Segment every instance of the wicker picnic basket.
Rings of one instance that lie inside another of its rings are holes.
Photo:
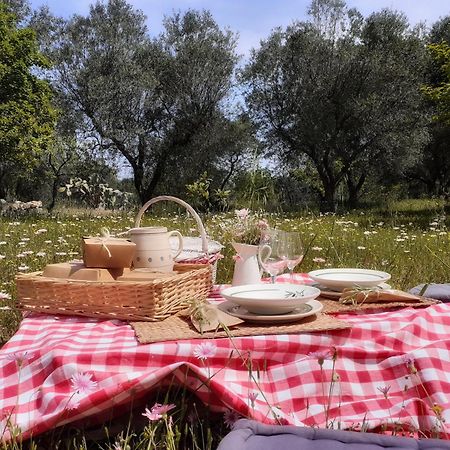
[[[177,274],[172,276],[146,281],[112,281],[108,282],[75,280],[43,277],[41,272],[16,275],[18,307],[25,310],[55,314],[77,315],[98,318],[118,319],[133,321],[161,321],[187,307],[189,301],[206,298],[212,286],[211,271],[211,266],[202,264],[176,264],[174,268]]]
[[[99,318],[111,318],[134,321],[160,321],[186,308],[189,301],[206,299],[212,286],[218,258],[209,255],[207,235],[201,219],[192,207],[181,199],[169,196],[160,196],[150,200],[139,210],[134,227],[139,227],[143,214],[149,206],[164,200],[173,201],[185,207],[195,219],[200,232],[201,248],[190,261],[176,262],[174,267],[175,275],[148,281],[90,281],[43,277],[41,272],[17,275],[16,280],[18,305],[21,309],[56,314],[78,315]],[[199,254],[204,259],[199,263]]]

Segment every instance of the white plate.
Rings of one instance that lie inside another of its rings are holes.
[[[308,273],[309,277],[321,285],[328,288],[336,290],[341,290],[347,287],[353,287],[357,286],[362,287],[373,287],[377,286],[391,278],[391,275],[385,272],[366,269],[340,268],[332,268],[326,269],[316,270]]]
[[[256,314],[281,314],[290,312],[307,302],[314,299],[320,295],[320,290],[310,286],[282,283],[276,284],[257,284],[237,286],[227,288],[220,292],[221,296],[228,300],[245,308],[246,310]]]
[[[328,299],[332,299],[339,300],[343,292],[343,288],[339,288],[339,290],[332,289],[328,287],[320,285],[319,283],[315,283],[311,286],[318,288],[321,292],[320,296]],[[377,286],[368,288],[369,289],[391,289],[391,285],[390,285],[386,283],[382,283]]]
[[[230,301],[226,301],[218,305],[218,308],[228,314],[247,321],[264,322],[293,322],[311,316],[320,312],[324,306],[318,300],[311,300],[303,304],[298,308],[285,314],[273,315],[261,315],[250,312],[245,308]]]

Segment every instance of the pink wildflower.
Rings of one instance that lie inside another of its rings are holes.
[[[236,421],[241,418],[239,414],[233,410],[227,410],[224,414],[224,423],[231,429],[232,429]]]
[[[247,208],[243,208],[245,209],[235,210],[235,212],[236,216],[241,220],[245,220],[248,218],[249,214],[249,209]]]
[[[324,350],[320,351],[317,351],[308,353],[308,357],[312,359],[317,359],[319,365],[322,366],[325,360],[329,360],[333,359],[335,355],[335,351],[329,350]]]
[[[83,393],[88,394],[94,390],[97,386],[97,382],[91,380],[93,374],[85,373],[77,373],[72,375],[71,379],[72,389],[79,393]]]
[[[193,352],[196,357],[201,360],[205,360],[212,357],[216,354],[217,349],[216,345],[210,342],[205,342],[200,344],[195,347]]]
[[[254,408],[255,401],[258,395],[258,393],[254,392],[252,392],[248,394],[248,397],[252,408]]]
[[[391,387],[390,385],[386,385],[388,386],[381,387],[377,387],[377,388],[384,396],[386,400],[388,397],[388,393]]]
[[[259,219],[257,223],[257,227],[261,230],[266,230],[270,227],[269,226],[266,220],[262,219]]]
[[[414,364],[415,362],[414,358],[406,355],[404,357],[404,361],[406,366],[410,371],[413,374],[417,373],[417,369]]]
[[[23,352],[18,352],[11,354],[7,354],[6,358],[11,361],[15,361],[18,367],[20,367],[25,363],[23,362],[29,361],[33,356],[34,358],[34,353],[33,353],[27,351]]]
[[[242,261],[242,257],[238,254],[234,254],[236,255],[232,255],[234,256],[232,257],[235,262],[240,261]]]
[[[159,420],[165,416],[171,410],[177,406],[173,404],[170,404],[164,405],[156,403],[150,410],[146,408],[144,413],[141,414],[146,417],[151,421],[155,421]]]

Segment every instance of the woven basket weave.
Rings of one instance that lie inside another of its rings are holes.
[[[210,265],[200,264],[176,264],[174,268],[178,273],[174,276],[148,281],[117,281],[105,282],[63,279],[42,277],[41,272],[16,275],[18,305],[21,309],[56,314],[78,315],[90,317],[140,321],[157,321],[162,320],[186,308],[188,301],[206,298],[212,286],[212,269]]]

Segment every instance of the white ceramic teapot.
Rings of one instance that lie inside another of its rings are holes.
[[[166,227],[138,227],[129,230],[130,240],[136,244],[136,250],[133,262],[134,268],[147,268],[161,272],[172,272],[174,265],[174,259],[180,254],[183,249],[183,238],[179,231],[168,231]],[[179,242],[179,246],[175,254],[172,253],[171,247],[169,241],[170,236],[177,236]]]

